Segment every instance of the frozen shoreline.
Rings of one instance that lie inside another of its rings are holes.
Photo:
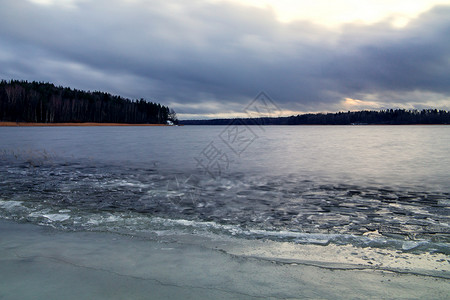
[[[108,233],[80,232],[65,232],[29,224],[18,224],[10,221],[0,220],[1,237],[0,242],[0,296],[6,299],[55,299],[59,298],[72,299],[165,299],[252,299],[267,298],[274,299],[297,298],[424,298],[445,299],[450,289],[450,280],[430,275],[414,275],[415,262],[404,258],[412,264],[408,273],[396,272],[366,268],[355,261],[354,268],[348,267],[339,268],[331,266],[325,256],[331,253],[330,247],[284,244],[276,249],[275,244],[255,241],[251,247],[236,244],[214,248],[194,243],[173,238],[160,241]],[[307,264],[306,261],[319,257],[325,255],[322,265]],[[448,261],[442,261],[441,265],[445,270],[440,272],[448,278]],[[335,246],[343,258],[349,250],[344,247]],[[341,263],[341,256],[330,259]],[[274,260],[269,257],[278,253],[278,258]],[[294,258],[294,252],[299,256]]]

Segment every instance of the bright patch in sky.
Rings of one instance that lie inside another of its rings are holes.
[[[76,2],[80,2],[81,1],[73,0],[28,0],[29,2],[42,5],[49,6],[57,6],[67,8],[75,8],[76,6]]]
[[[450,1],[430,0],[417,0],[413,1],[409,0],[340,0],[336,1],[322,0],[307,1],[291,0],[249,0],[241,1],[229,0],[234,2],[245,3],[262,8],[272,8],[280,21],[287,22],[295,20],[306,20],[323,25],[331,26],[351,22],[360,22],[368,24],[374,23],[389,18],[392,24],[399,27],[406,25],[409,20],[428,10],[434,6],[440,4],[450,4]]]
[[[342,103],[342,107],[345,109],[351,110],[370,109],[378,109],[380,108],[380,104],[375,102],[349,98],[345,98],[345,99]]]
[[[29,0],[30,2],[38,4],[47,5],[53,4],[53,0]]]

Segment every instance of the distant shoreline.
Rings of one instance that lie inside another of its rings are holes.
[[[140,124],[118,123],[95,123],[91,122],[83,123],[42,123],[22,122],[0,122],[0,127],[59,127],[57,126],[64,127],[72,127],[105,126],[170,126],[172,125],[160,124]]]
[[[142,124],[120,123],[97,123],[93,122],[79,123],[45,123],[23,122],[12,122],[0,121],[0,127],[87,127],[110,126],[140,126],[138,127],[147,126],[173,126],[175,125],[159,124]],[[334,124],[302,124],[288,125],[284,124],[280,125],[274,124],[262,125],[265,126],[423,126],[450,125],[450,124],[346,124],[342,125]],[[226,126],[223,124],[183,124],[177,125],[178,126]],[[258,126],[253,124],[246,124],[252,126]]]
[[[253,127],[262,126],[266,127],[275,126],[284,126],[288,127],[305,126],[347,126],[352,127],[359,126],[357,127],[366,126],[449,126],[450,124],[438,124],[440,123],[432,124],[425,124],[421,123],[413,124],[375,124],[377,123],[369,124],[267,124],[263,125],[251,124],[232,124],[230,121],[230,124],[181,124],[177,126],[228,126],[232,125],[241,126],[255,126]]]

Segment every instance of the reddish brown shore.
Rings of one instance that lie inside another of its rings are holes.
[[[35,126],[168,126],[170,125],[160,124],[136,124],[114,123],[41,123],[21,122],[0,122],[0,127],[12,127],[23,126],[25,127],[30,126],[28,127]]]

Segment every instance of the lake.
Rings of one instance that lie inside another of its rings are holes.
[[[405,267],[399,263],[389,260],[389,256],[400,252],[405,261],[412,262],[415,258],[430,259],[428,265],[422,265],[416,273],[448,278],[449,274],[447,259],[450,251],[450,126],[234,126],[111,127],[0,127],[0,218],[18,223],[29,223],[57,230],[58,234],[93,232],[135,236],[147,241],[195,245],[209,249],[218,249],[232,255],[288,260],[298,263],[307,259],[325,264],[346,263],[387,270]],[[346,253],[341,260],[336,253]],[[368,253],[373,254],[373,260],[367,259]]]

